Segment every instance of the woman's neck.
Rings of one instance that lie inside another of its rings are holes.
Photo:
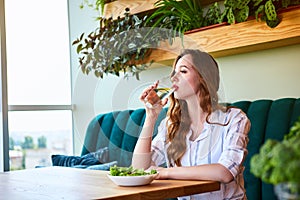
[[[191,123],[191,129],[193,133],[192,137],[195,138],[200,134],[203,129],[205,121],[206,121],[207,113],[203,111],[201,107],[200,108],[200,103],[197,97],[194,100],[190,99],[191,100],[187,101],[188,112],[190,117]]]

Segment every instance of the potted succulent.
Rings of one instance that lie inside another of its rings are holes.
[[[280,200],[295,199],[300,199],[300,172],[299,174],[300,166],[300,117],[294,124],[291,128],[290,131],[284,138],[281,142],[276,140],[268,139],[261,147],[259,153],[255,155],[251,158],[250,165],[250,170],[255,176],[259,178],[263,181],[274,185],[275,192]]]

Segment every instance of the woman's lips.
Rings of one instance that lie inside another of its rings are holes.
[[[179,87],[178,86],[174,84],[172,87],[173,89],[174,87],[174,91],[177,91]]]

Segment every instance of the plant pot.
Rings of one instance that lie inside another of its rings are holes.
[[[275,193],[277,196],[279,200],[300,200],[300,183],[292,183],[286,182],[288,183],[281,183],[274,186]]]
[[[220,23],[207,26],[202,27],[195,29],[187,31],[184,33],[186,35],[197,32],[206,30],[222,26],[229,25],[231,25],[227,22],[224,22]]]

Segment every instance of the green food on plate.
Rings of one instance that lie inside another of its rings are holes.
[[[110,175],[115,176],[137,176],[148,175],[157,174],[157,170],[153,169],[148,172],[143,169],[134,169],[132,166],[128,167],[119,167],[115,165],[111,167],[110,168]]]

